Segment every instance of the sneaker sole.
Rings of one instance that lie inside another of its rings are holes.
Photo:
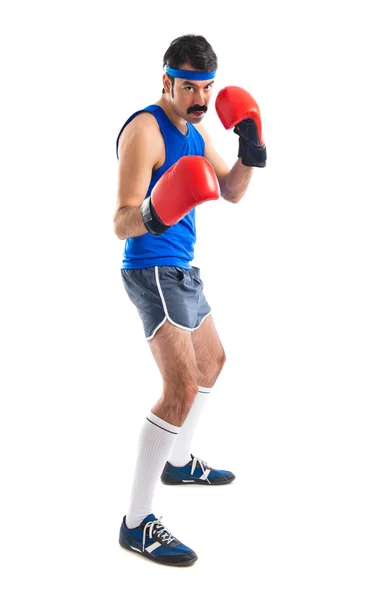
[[[135,550],[128,544],[124,538],[120,534],[119,539],[119,543],[121,547],[125,549],[140,555],[146,559],[152,560],[152,561],[169,566],[174,566],[178,567],[189,566],[193,564],[198,559],[197,555],[188,560],[181,562],[170,562],[163,560],[163,556],[154,556],[145,553],[140,550]]]
[[[162,483],[166,485],[191,485],[195,484],[196,485],[207,485],[211,486],[218,485],[225,485],[230,483],[235,480],[235,476],[231,477],[232,478],[216,481],[212,481],[208,482],[203,480],[196,480],[190,479],[192,480],[182,481],[181,479],[168,475],[163,475],[161,478]]]

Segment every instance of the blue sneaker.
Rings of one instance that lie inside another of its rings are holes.
[[[171,534],[153,514],[149,514],[138,527],[130,528],[126,527],[126,515],[124,518],[120,529],[119,542],[123,548],[140,553],[147,558],[166,565],[175,566],[187,566],[193,564],[198,558],[194,551],[180,542],[177,538],[173,537]]]
[[[210,467],[203,461],[191,454],[192,460],[183,467],[176,467],[167,462],[166,463],[160,479],[164,484],[171,485],[195,484],[204,485],[221,485],[230,483],[235,479],[235,475],[229,471],[214,469]]]

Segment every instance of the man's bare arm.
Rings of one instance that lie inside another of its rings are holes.
[[[237,203],[244,195],[247,189],[253,174],[253,167],[248,167],[243,165],[241,159],[237,159],[233,166],[230,170],[222,158],[215,149],[211,140],[205,128],[200,125],[196,126],[204,138],[205,144],[205,149],[204,156],[212,165],[216,173],[220,186],[222,198],[233,203]]]
[[[147,192],[153,171],[164,151],[162,137],[157,123],[153,116],[148,113],[141,113],[127,125],[120,137],[118,150],[119,156],[117,207],[113,218],[115,235],[122,240],[143,235],[148,232],[142,220],[140,208]]]
[[[118,209],[117,210],[114,217],[114,229],[115,233],[120,240],[141,236],[148,232],[143,222],[139,206],[133,207],[125,206]]]
[[[222,195],[223,198],[233,203],[238,203],[244,195],[247,190],[248,186],[253,174],[253,167],[248,167],[243,164],[239,157],[227,175],[223,183],[224,189]]]

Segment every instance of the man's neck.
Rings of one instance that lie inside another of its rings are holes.
[[[188,131],[187,125],[187,121],[182,117],[175,113],[170,103],[162,97],[154,104],[161,106],[161,107],[172,122],[182,134],[186,135]]]

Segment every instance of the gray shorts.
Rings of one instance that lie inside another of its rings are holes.
[[[160,327],[167,321],[180,328],[191,331],[198,328],[211,311],[210,307],[203,293],[203,283],[200,278],[200,269],[196,267],[189,269],[184,269],[172,266],[157,266],[143,269],[122,269],[121,273],[124,286],[130,299],[136,307],[143,323],[146,340],[152,339]]]

